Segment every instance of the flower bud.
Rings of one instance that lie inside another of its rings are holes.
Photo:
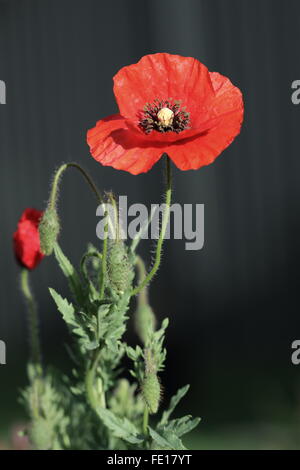
[[[42,253],[48,256],[52,254],[60,229],[59,219],[55,208],[48,207],[44,213],[39,226],[40,244]]]
[[[110,245],[108,250],[107,269],[108,278],[112,288],[119,293],[124,292],[130,288],[133,278],[134,274],[133,270],[132,265],[129,260],[126,247],[122,241],[113,241]]]
[[[18,223],[18,227],[13,236],[13,245],[16,258],[19,263],[24,267],[30,270],[35,269],[44,256],[40,247],[40,240],[38,228],[43,214],[42,212],[28,207],[23,213]]]
[[[142,394],[145,402],[148,407],[151,414],[157,413],[160,401],[161,395],[161,386],[157,374],[154,372],[148,372],[145,376],[144,380],[142,384]]]

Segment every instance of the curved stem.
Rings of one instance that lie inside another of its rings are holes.
[[[96,353],[90,369],[87,371],[85,381],[86,391],[89,403],[96,413],[99,406],[104,407],[106,407],[104,391],[102,391],[100,404],[99,402],[98,404],[97,396],[96,396],[94,388],[95,384],[95,378],[96,372],[100,357],[101,351],[100,347]]]
[[[88,280],[87,270],[85,265],[86,261],[90,258],[96,258],[101,261],[102,260],[102,256],[99,252],[95,251],[91,251],[93,252],[89,252],[85,253],[80,262],[81,269],[84,273],[85,276]]]
[[[29,337],[30,349],[30,353],[32,362],[37,366],[41,367],[41,352],[39,338],[38,315],[37,306],[30,288],[28,276],[29,274],[27,269],[22,269],[21,274],[21,289],[26,301],[28,312]]]
[[[59,186],[60,181],[65,171],[69,168],[74,168],[78,170],[84,178],[90,187],[95,196],[97,200],[102,206],[104,211],[106,211],[106,206],[102,196],[99,190],[91,177],[80,165],[75,162],[71,162],[62,164],[56,172],[53,181],[49,201],[49,205],[50,209],[54,210],[56,205]],[[113,224],[108,215],[108,223],[110,226],[111,230],[113,230]]]
[[[169,220],[171,202],[172,188],[171,167],[170,160],[167,154],[166,156],[166,182],[165,205],[165,210],[163,216],[161,229],[159,238],[157,244],[155,254],[155,260],[152,268],[145,278],[139,285],[135,287],[131,293],[131,297],[137,294],[151,281],[159,268],[161,260],[162,248]]]
[[[78,164],[74,162],[64,163],[66,164],[61,165],[55,174],[51,190],[49,201],[49,208],[55,210],[60,180],[65,171],[69,168],[74,168],[78,170],[83,176],[93,192],[99,202],[105,210],[104,217],[107,217],[107,223],[105,226],[105,236],[103,241],[102,264],[101,271],[100,298],[103,298],[104,294],[105,286],[106,264],[107,248],[108,229],[108,225],[110,225],[113,231],[113,224],[110,218],[107,210],[106,205],[97,187],[87,172]]]
[[[102,263],[102,254],[97,251],[92,251],[94,252],[89,252],[85,253],[81,260],[80,265],[81,272],[83,276],[87,283],[87,284],[91,283],[91,285],[95,288],[92,280],[89,276],[88,271],[86,264],[87,261],[92,258],[97,259]],[[102,273],[100,269],[99,270],[99,285],[101,286],[102,277]]]
[[[89,175],[81,166],[74,162],[70,162],[62,165],[60,167],[55,174],[52,186],[49,203],[50,207],[53,209],[55,208],[58,190],[60,180],[64,172],[69,168],[74,168],[78,170],[83,176],[89,185],[91,189],[100,203],[103,203],[103,199],[95,184],[92,179]]]

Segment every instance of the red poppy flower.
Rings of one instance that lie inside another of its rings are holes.
[[[14,251],[17,259],[22,266],[31,270],[36,267],[44,256],[40,249],[40,240],[38,228],[43,212],[33,209],[28,208],[23,213],[18,223],[17,229],[13,236]]]
[[[120,114],[115,114],[97,122],[96,126],[87,132],[87,140],[92,155],[99,163],[135,174],[146,172],[159,160],[163,153],[167,153],[177,167],[183,170],[197,169],[212,162],[233,140],[239,134],[243,116],[243,101],[241,91],[232,85],[229,79],[215,72],[209,72],[207,68],[196,59],[163,53],[145,56],[136,64],[122,68],[114,78],[114,92],[119,108]]]

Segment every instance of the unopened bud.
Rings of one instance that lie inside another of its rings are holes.
[[[129,260],[126,247],[122,241],[114,241],[109,245],[107,264],[107,270],[108,278],[110,282],[112,288],[118,292],[124,292],[130,288],[133,278],[134,274],[132,265]]]
[[[161,397],[161,386],[157,374],[154,372],[150,372],[146,374],[142,384],[142,394],[145,402],[151,414],[155,414],[158,410]]]
[[[60,229],[59,219],[57,214],[56,209],[51,208],[47,208],[42,217],[41,221],[39,225],[40,245],[42,253],[48,256],[52,254]]]

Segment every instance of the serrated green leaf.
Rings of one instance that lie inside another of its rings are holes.
[[[69,328],[72,333],[80,337],[81,342],[83,346],[87,349],[95,349],[99,344],[95,345],[94,340],[91,341],[88,334],[86,332],[83,327],[80,323],[80,319],[75,316],[75,311],[73,305],[63,298],[53,289],[49,288],[50,293],[56,304],[58,309]]]
[[[142,359],[143,355],[143,352],[140,346],[136,346],[136,348],[135,349],[130,346],[126,346],[126,351],[128,358],[132,360],[132,361],[136,361],[141,357]]]
[[[188,415],[181,418],[172,420],[165,426],[162,427],[163,430],[167,431],[171,431],[175,433],[178,437],[180,437],[190,432],[198,425],[201,420],[200,418],[194,418],[194,419],[190,416]],[[159,427],[161,430],[161,425]]]
[[[92,350],[96,349],[99,345],[99,342],[96,340],[92,341],[87,341],[85,344],[85,348],[88,350]]]
[[[79,304],[83,301],[84,297],[84,293],[83,288],[81,284],[79,276],[75,269],[69,260],[64,254],[61,249],[57,242],[54,247],[54,253],[57,261],[63,273],[67,277],[70,289],[75,299]]]
[[[156,443],[163,449],[170,450],[186,450],[186,449],[181,441],[175,434],[170,431],[167,431],[162,434],[159,433],[154,430],[149,426],[148,428],[149,430],[150,435],[155,442]]]
[[[190,385],[186,385],[178,390],[177,392],[171,399],[169,407],[163,414],[161,419],[158,426],[162,426],[167,423],[171,415],[180,401],[186,394],[188,391],[190,387]]]
[[[127,346],[126,351],[128,357],[133,361],[135,361],[137,357],[136,350],[130,346]]]
[[[102,304],[98,309],[97,317],[98,325],[98,338],[100,339],[104,338],[107,332],[109,326],[109,322],[107,318],[110,308],[110,304]]]
[[[105,343],[107,346],[108,350],[112,352],[114,354],[118,354],[119,350],[119,345],[118,341],[112,340],[113,339],[109,339],[105,341]]]
[[[143,442],[142,438],[138,436],[138,432],[136,428],[133,423],[126,418],[121,418],[117,417],[114,413],[107,409],[99,408],[97,411],[100,418],[107,428],[110,429],[114,436],[118,438],[122,439],[132,444],[139,444]]]
[[[50,293],[56,304],[58,309],[62,315],[65,322],[72,327],[77,326],[77,322],[75,321],[74,308],[72,304],[67,301],[67,299],[62,298],[53,288],[49,288]]]

